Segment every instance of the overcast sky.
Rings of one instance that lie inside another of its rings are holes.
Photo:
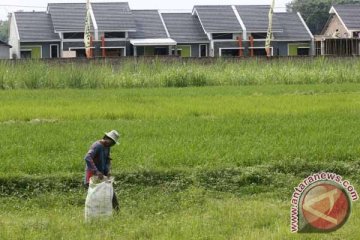
[[[194,5],[200,5],[233,4],[237,5],[258,4],[265,4],[270,5],[272,0],[181,0],[177,1],[161,0],[98,0],[91,0],[91,2],[129,2],[130,8],[133,9],[157,9],[172,10],[170,9],[179,10],[191,10]],[[46,9],[47,3],[54,2],[86,2],[86,0],[75,0],[71,1],[67,0],[24,0],[0,0],[0,19],[7,19],[8,12],[19,11],[17,10],[32,11],[34,10],[39,11],[45,11]],[[292,1],[290,0],[276,0],[276,11],[285,11],[285,4]]]

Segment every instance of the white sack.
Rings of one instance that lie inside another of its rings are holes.
[[[113,184],[114,178],[109,178],[104,177],[102,181],[95,177],[91,177],[86,200],[85,205],[85,220],[87,221],[95,217],[107,217],[112,216],[112,212]]]

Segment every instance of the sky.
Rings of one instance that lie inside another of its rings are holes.
[[[160,0],[95,0],[91,0],[91,2],[128,2],[131,9],[151,9],[174,10],[187,10],[191,11],[194,5],[218,5],[222,4],[225,5],[229,4],[240,5],[256,5],[261,4],[270,5],[272,0],[182,0],[178,1]],[[86,2],[86,0],[33,0],[29,1],[23,0],[0,0],[0,19],[3,20],[7,19],[8,13],[20,10],[29,11],[45,11],[46,9],[47,3],[56,2],[56,3],[65,2]],[[292,1],[290,0],[276,0],[276,7],[275,11],[285,11],[285,4]]]

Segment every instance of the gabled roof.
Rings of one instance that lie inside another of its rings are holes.
[[[132,10],[133,13],[136,25],[136,32],[133,32],[129,33],[129,38],[136,39],[151,39],[168,38],[165,28],[159,13],[157,10]]]
[[[42,41],[50,41],[59,40],[59,35],[54,33],[52,21],[50,15],[45,12],[14,12],[21,42]]]
[[[86,3],[48,3],[48,12],[50,13],[54,26],[55,32],[84,32],[84,28],[86,12]],[[91,31],[93,31],[93,27],[91,27]]]
[[[274,36],[275,40],[292,40],[305,41],[309,41],[313,38],[312,37],[307,29],[303,23],[299,15],[294,13],[274,13],[274,19],[275,19],[280,23],[283,30],[282,32],[274,32]]]
[[[116,31],[135,31],[136,29],[135,21],[132,13],[127,2],[104,2],[100,3],[91,3],[94,14],[98,27],[99,31],[107,32]]]
[[[334,5],[333,8],[335,9],[339,16],[346,26],[345,27],[349,30],[360,30],[360,4],[344,4],[340,5]]]
[[[233,33],[242,32],[241,26],[233,10],[231,5],[195,5],[193,11],[194,13],[198,15],[200,21],[204,29],[208,33]]]
[[[190,13],[162,13],[163,18],[171,38],[177,42],[182,43],[205,42],[209,41],[207,37],[202,28],[198,18]]]
[[[268,18],[270,7],[269,5],[236,5],[235,7],[239,14],[241,19],[243,22],[248,32],[267,32],[269,19]],[[274,17],[273,21],[273,25],[272,27],[274,32],[277,31],[282,31],[282,29],[278,21]]]

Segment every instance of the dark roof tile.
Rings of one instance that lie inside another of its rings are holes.
[[[91,3],[94,14],[99,31],[135,31],[136,29],[135,21],[132,13],[127,2],[109,2],[107,3]]]
[[[269,17],[268,18],[270,7],[269,5],[237,5],[236,8],[240,16],[240,17],[244,24],[248,32],[267,32]],[[276,31],[280,31],[282,30],[280,25],[277,19],[273,18],[273,30]]]
[[[346,26],[349,30],[360,30],[360,4],[344,4],[342,5],[335,5],[334,7],[337,12],[340,16]]]
[[[86,7],[86,3],[48,3],[48,10],[51,16],[54,26],[55,32],[84,32],[85,25]],[[93,27],[91,27],[91,28],[93,32]]]
[[[309,41],[311,40],[311,36],[302,22],[299,16],[295,13],[275,13],[274,15],[274,19],[275,19],[280,23],[283,30],[283,32],[275,32],[274,34],[275,40],[304,40]]]
[[[54,33],[52,21],[50,15],[45,12],[15,12],[15,16],[17,24],[20,37],[20,41],[48,41],[59,40],[59,35]]]
[[[194,10],[198,13],[198,16],[206,32],[211,33],[229,33],[242,32],[242,29],[238,20],[233,10],[231,5],[198,5],[194,6]]]
[[[167,34],[159,13],[157,10],[133,10],[136,26],[136,32],[133,32],[129,33],[129,38],[137,39],[158,38],[168,38]]]
[[[179,43],[205,42],[209,41],[207,37],[203,30],[198,18],[190,13],[162,13],[163,18],[170,35],[170,37]]]

